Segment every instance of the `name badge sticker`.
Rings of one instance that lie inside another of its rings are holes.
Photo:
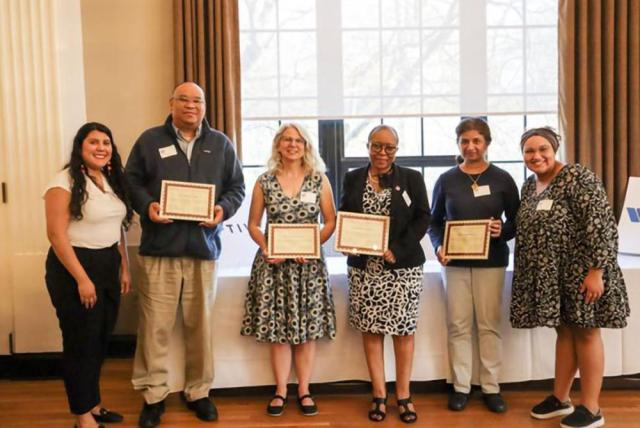
[[[475,199],[476,198],[491,195],[490,186],[488,185],[477,186],[473,191]]]
[[[163,147],[158,149],[160,155],[162,159],[173,156],[177,155],[177,153],[176,149],[174,145],[170,145],[170,146]]]
[[[304,203],[314,203],[316,200],[316,193],[314,192],[306,191],[302,191],[300,196],[300,200]]]
[[[412,202],[406,190],[404,192],[403,190],[402,196],[404,200],[408,207],[410,207]]]
[[[536,207],[537,212],[538,211],[549,211],[552,207],[553,203],[553,199],[544,199],[540,201],[539,201]]]

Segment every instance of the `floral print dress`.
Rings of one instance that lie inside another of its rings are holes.
[[[254,335],[259,342],[290,344],[297,345],[326,336],[334,339],[336,330],[335,313],[328,273],[324,259],[309,259],[302,265],[293,260],[287,260],[279,264],[267,264],[259,249],[253,263],[245,301],[245,313],[240,334],[247,336]],[[264,197],[268,223],[276,224],[291,223],[297,224],[308,223],[317,223],[320,212],[320,194],[323,177],[319,174],[309,175],[304,179],[299,196],[291,198],[285,195],[275,175],[270,173],[265,173],[258,178]],[[315,194],[313,202],[301,201],[302,192]]]
[[[579,165],[565,165],[545,190],[537,195],[535,177],[530,177],[523,186],[519,211],[517,215],[515,260],[510,319],[514,328],[531,328],[541,326],[554,327],[563,324],[586,328],[621,328],[626,326],[626,319],[630,312],[624,280],[617,262],[618,236],[615,218],[607,200],[603,185],[594,173]],[[591,267],[603,269],[604,293],[595,303],[586,304],[579,289]]]

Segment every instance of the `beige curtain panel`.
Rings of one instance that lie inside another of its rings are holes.
[[[186,81],[197,82],[204,90],[207,102],[207,118],[211,126],[225,133],[235,144],[239,157],[241,153],[241,112],[239,26],[237,0],[174,0],[175,66],[176,84]]]
[[[565,141],[567,160],[581,164],[593,170],[602,178],[610,201],[617,215],[621,213],[628,176],[640,176],[640,0],[560,0],[559,21],[559,79],[560,125]]]

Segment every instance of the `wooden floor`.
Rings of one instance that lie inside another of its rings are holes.
[[[390,406],[386,420],[381,423],[369,422],[366,416],[370,396],[363,394],[341,395],[323,394],[316,397],[320,412],[316,417],[303,417],[293,403],[294,397],[289,397],[290,405],[281,417],[269,417],[263,412],[269,398],[265,396],[220,397],[214,398],[220,413],[220,421],[213,423],[201,422],[183,406],[176,393],[167,398],[167,407],[160,428],[205,426],[222,428],[273,427],[319,427],[354,428],[361,427],[378,428],[407,426],[399,421],[395,405]],[[466,427],[479,428],[518,427],[546,428],[559,426],[559,420],[540,421],[530,418],[528,413],[531,406],[543,398],[547,393],[539,391],[507,391],[503,394],[509,405],[509,411],[501,415],[493,414],[486,410],[479,396],[475,396],[464,412],[451,412],[446,409],[446,395],[441,393],[415,394],[414,399],[420,419],[412,427]],[[0,427],[6,428],[41,427],[73,427],[73,419],[68,413],[62,380],[45,380],[41,381],[0,381]],[[125,422],[111,427],[136,427],[142,401],[141,396],[132,389],[130,381],[132,360],[108,360],[103,371],[102,386],[103,405],[125,414]],[[601,402],[607,427],[640,427],[640,389],[632,390],[609,390],[603,392]]]

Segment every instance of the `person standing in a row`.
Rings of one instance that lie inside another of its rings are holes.
[[[58,318],[63,340],[63,375],[70,411],[76,418],[76,427],[93,428],[104,422],[122,422],[122,415],[101,407],[99,380],[109,336],[115,326],[121,294],[126,294],[131,287],[124,230],[131,222],[133,212],[121,161],[110,130],[103,124],[92,122],[82,126],[74,137],[70,160],[63,170],[58,173],[48,185],[44,196],[46,213],[47,235],[51,245],[46,261],[46,285]]]
[[[578,164],[566,164],[556,159],[560,137],[549,127],[530,129],[521,136],[521,149],[526,167],[534,173],[522,186],[522,202],[517,218],[514,279],[511,306],[511,324],[515,328],[554,327],[557,333],[554,388],[553,393],[531,410],[531,416],[540,420],[565,415],[561,422],[561,428],[604,426],[604,418],[598,404],[604,369],[604,350],[600,328],[625,328],[630,311],[624,280],[617,262],[618,248],[617,225],[601,182],[593,172]],[[580,372],[581,404],[574,408],[569,397],[574,378]]]
[[[387,396],[384,366],[384,335],[391,335],[393,339],[396,365],[396,393],[400,419],[405,423],[414,423],[418,417],[410,397],[410,383],[414,350],[414,335],[416,331],[425,257],[420,241],[426,232],[429,224],[429,206],[423,177],[419,172],[394,164],[399,145],[398,134],[392,126],[378,124],[368,135],[369,165],[349,172],[345,176],[340,211],[390,216],[389,247],[383,256],[348,254],[349,306],[349,321],[351,326],[362,332],[363,344],[373,390],[372,407],[368,415],[370,420],[378,422],[385,418]]]
[[[177,311],[181,310],[184,323],[185,366],[185,383],[182,398],[200,420],[211,421],[218,419],[217,408],[209,396],[214,376],[213,343],[213,307],[216,293],[217,261],[221,251],[221,222],[234,214],[244,198],[244,180],[241,166],[232,143],[222,132],[212,129],[204,118],[206,107],[204,91],[192,81],[177,85],[169,102],[171,112],[163,125],[146,130],[137,140],[128,159],[126,172],[132,187],[133,206],[140,216],[142,231],[139,259],[142,269],[139,285],[139,317],[137,343],[132,380],[135,389],[142,391],[144,402],[139,421],[141,427],[152,428],[159,424],[164,408],[164,400],[170,392],[168,381],[169,373],[169,339],[175,323]],[[162,180],[215,184],[214,220],[201,222],[173,220],[159,216],[161,187]]]
[[[267,408],[267,415],[281,416],[287,403],[287,385],[293,360],[298,381],[297,402],[305,417],[317,414],[317,406],[308,389],[315,358],[316,340],[323,337],[334,338],[336,331],[335,313],[327,268],[323,257],[316,259],[281,259],[268,257],[267,238],[259,226],[266,209],[267,215],[267,225],[272,224],[316,224],[321,213],[324,224],[320,231],[320,243],[325,242],[333,233],[336,217],[331,186],[324,172],[325,166],[306,131],[300,125],[291,123],[281,125],[274,138],[267,171],[259,177],[253,190],[248,227],[250,235],[259,247],[253,263],[245,303],[245,313],[241,333],[246,336],[253,335],[260,342],[270,343],[271,362],[276,382],[276,391]]]
[[[456,127],[457,143],[462,163],[439,176],[434,188],[433,196],[432,220],[429,233],[436,254],[443,267],[443,278],[446,294],[449,361],[451,370],[454,390],[448,401],[449,410],[460,411],[464,409],[468,401],[471,389],[472,367],[472,340],[473,324],[477,324],[480,359],[480,381],[484,401],[489,410],[498,413],[506,412],[507,406],[500,393],[498,378],[502,360],[501,319],[505,271],[509,260],[507,241],[514,237],[516,215],[519,205],[518,189],[509,173],[487,161],[487,151],[492,139],[489,125],[482,118],[465,118]],[[491,218],[489,257],[485,260],[450,260],[444,257],[442,249],[446,220],[470,220]],[[503,224],[503,213],[506,218]]]

